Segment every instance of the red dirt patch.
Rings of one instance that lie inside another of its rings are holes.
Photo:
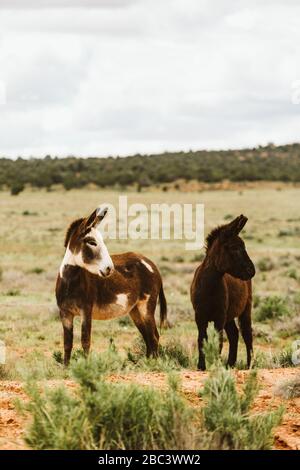
[[[4,381],[0,383],[0,449],[22,449],[26,448],[22,437],[24,426],[24,420],[15,409],[14,400],[17,398],[24,400],[26,396],[23,391],[21,383]]]

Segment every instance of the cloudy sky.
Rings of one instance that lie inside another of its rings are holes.
[[[49,153],[55,155],[119,155],[176,150],[253,146],[270,142],[281,143],[300,141],[300,104],[293,104],[293,96],[300,88],[300,2],[295,0],[42,0],[0,0],[0,156],[42,156]]]

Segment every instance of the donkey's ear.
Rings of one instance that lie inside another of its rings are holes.
[[[96,209],[96,215],[94,223],[93,221],[93,226],[95,226],[99,225],[102,220],[103,220],[106,215],[108,211],[108,207],[104,206],[101,206]]]
[[[238,235],[243,228],[247,222],[247,217],[240,215],[235,219],[231,222],[223,227],[220,236],[221,234],[221,239],[224,241],[228,240],[230,237]]]
[[[87,218],[85,225],[87,228],[92,226],[95,222],[97,215],[97,209],[93,211],[91,215]]]
[[[232,235],[238,235],[244,227],[246,224],[248,220],[248,218],[243,215],[240,215],[230,223],[228,224],[227,229]]]
[[[248,218],[246,216],[242,215],[240,215],[238,219],[240,220],[238,221],[236,229],[237,229],[237,233],[240,233],[242,231],[248,220]]]
[[[94,227],[98,225],[99,225],[105,216],[108,210],[108,208],[104,206],[100,206],[94,211],[93,212],[88,218],[85,225],[87,229],[88,228]]]
[[[106,215],[108,211],[108,207],[104,206],[97,208],[96,212],[97,216],[100,220],[101,222],[103,219]]]

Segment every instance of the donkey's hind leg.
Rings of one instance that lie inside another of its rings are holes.
[[[73,320],[74,318],[72,313],[66,310],[61,309],[60,311],[60,315],[63,327],[64,341],[64,366],[68,366],[70,359],[73,346]]]
[[[136,326],[142,335],[146,345],[146,353],[147,357],[151,356],[157,357],[158,351],[159,336],[155,321],[154,312],[150,311],[147,303],[145,304],[146,301],[142,301],[137,304],[130,313],[130,315]]]
[[[237,357],[238,343],[239,332],[234,319],[225,325],[225,330],[228,338],[229,344],[229,352],[227,364],[229,367],[233,367],[235,365]]]
[[[253,337],[252,333],[251,314],[251,303],[248,303],[244,311],[240,317],[239,318],[239,323],[242,335],[243,338],[246,346],[247,356],[247,367],[250,368],[252,355],[253,351]]]

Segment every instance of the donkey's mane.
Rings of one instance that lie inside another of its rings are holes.
[[[72,234],[73,233],[75,229],[77,229],[84,219],[85,218],[79,218],[71,223],[67,230],[65,238],[64,246],[67,247]]]
[[[213,243],[219,236],[221,232],[226,226],[227,225],[222,225],[213,229],[209,234],[206,239],[206,252],[210,249]]]

